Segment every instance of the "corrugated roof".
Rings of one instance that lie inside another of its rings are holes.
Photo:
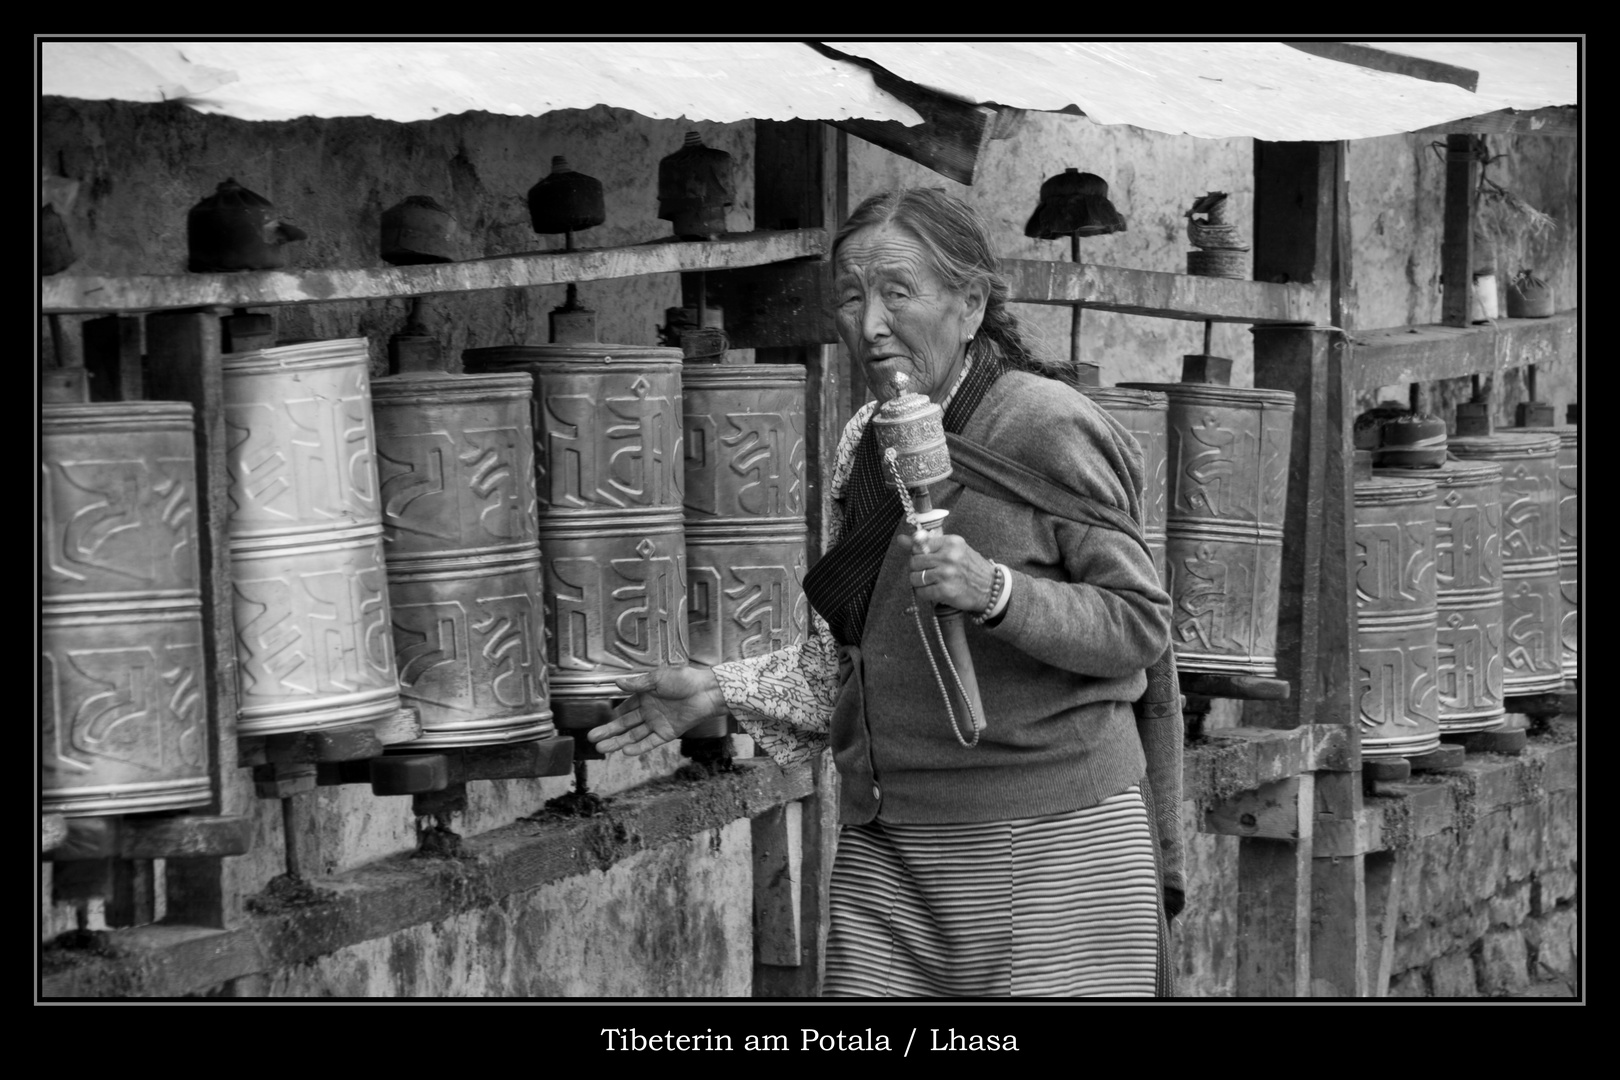
[[[1207,138],[1251,137],[1276,141],[1326,141],[1372,137],[1414,130],[1506,108],[1528,109],[1576,103],[1575,42],[1460,43],[1452,56],[1442,56],[1441,43],[1407,42],[1403,50],[1482,71],[1479,92],[1320,58],[1275,42],[1228,42],[1131,41],[1102,43],[985,41],[975,42],[827,41],[833,49],[874,62],[900,78],[964,100],[1046,111],[1077,108],[1093,121]],[[1368,42],[1383,49],[1391,43]]]
[[[360,116],[412,122],[474,110],[511,115],[538,115],[552,110],[607,105],[631,110],[653,118],[735,122],[747,119],[890,120],[913,126],[923,120],[912,108],[875,86],[870,71],[857,64],[824,56],[800,42],[522,42],[290,42],[256,41],[137,42],[49,41],[42,43],[42,92],[48,95],[147,102],[180,99],[199,110],[251,120]]]

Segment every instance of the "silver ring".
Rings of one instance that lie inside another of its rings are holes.
[[[921,586],[926,586],[926,582],[927,568],[922,571],[921,582]]]

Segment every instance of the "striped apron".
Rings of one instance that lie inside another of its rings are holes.
[[[1167,935],[1149,817],[1139,787],[1134,786],[1090,808],[1041,818],[968,824],[906,825],[877,821],[841,829],[832,878],[824,997],[1152,997],[1169,995]]]

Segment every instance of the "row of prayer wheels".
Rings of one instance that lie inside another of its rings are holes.
[[[371,382],[364,338],[277,346],[223,357],[240,735],[268,735],[346,727],[388,718],[405,702],[420,712],[424,734],[404,749],[439,749],[539,739],[600,724],[621,695],[613,680],[666,663],[719,663],[805,640],[804,369],[788,366],[685,366],[680,350],[598,345],[515,347],[468,352],[469,376],[414,370]],[[100,814],[188,808],[210,800],[191,406],[179,404],[45,406],[43,542],[44,804],[55,813]]]
[[[1574,431],[1538,432],[1522,430],[1486,436],[1466,436],[1449,440],[1449,461],[1437,468],[1384,468],[1355,486],[1356,587],[1362,754],[1367,757],[1417,756],[1436,749],[1442,735],[1490,730],[1504,725],[1509,697],[1554,693],[1577,674],[1575,544],[1578,519]]]

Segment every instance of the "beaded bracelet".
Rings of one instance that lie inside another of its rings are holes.
[[[983,624],[989,619],[996,606],[1006,581],[1005,573],[1000,563],[992,563],[993,569],[993,580],[986,605],[983,611],[974,617],[975,624]]]

